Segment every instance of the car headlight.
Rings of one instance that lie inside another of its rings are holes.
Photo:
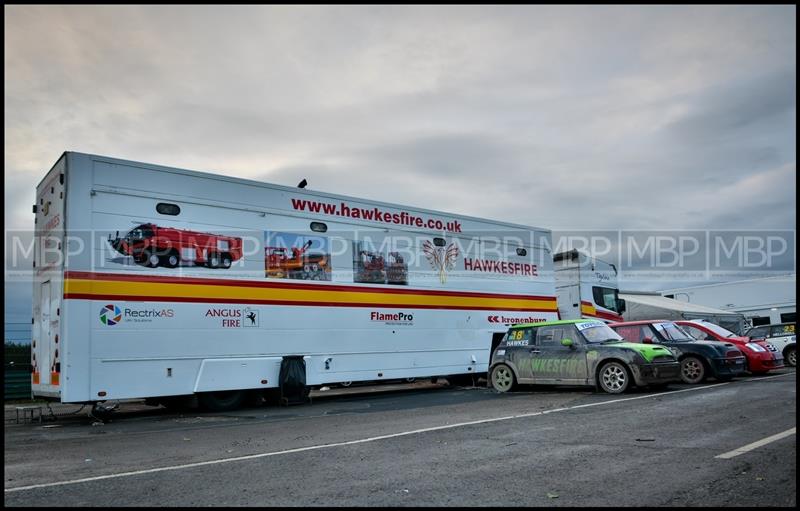
[[[765,352],[768,351],[759,345],[754,343],[747,343],[746,346],[747,347],[752,351],[757,352]]]

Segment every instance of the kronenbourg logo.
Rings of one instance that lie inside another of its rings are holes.
[[[437,247],[427,239],[421,246],[432,268],[438,271],[438,275],[441,283],[443,284],[446,282],[447,272],[453,269],[459,254],[458,248],[453,242],[445,247]]]
[[[103,307],[100,312],[100,321],[105,325],[112,326],[117,324],[122,321],[122,314],[120,309],[116,305],[110,304]]]

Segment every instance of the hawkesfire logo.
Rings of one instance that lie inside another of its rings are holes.
[[[110,304],[102,308],[100,312],[100,320],[104,325],[111,326],[118,324],[122,319],[122,314],[120,309],[116,305]]]
[[[437,247],[427,239],[422,245],[422,249],[431,266],[434,270],[438,270],[439,279],[442,284],[446,283],[447,272],[453,269],[459,254],[459,250],[455,243],[451,243],[445,247]]]

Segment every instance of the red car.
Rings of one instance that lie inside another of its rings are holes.
[[[784,368],[783,356],[774,346],[763,341],[757,341],[745,336],[740,336],[714,323],[700,319],[695,320],[681,320],[675,321],[680,327],[698,340],[726,341],[738,346],[746,358],[746,370],[754,374],[764,374],[770,370]]]

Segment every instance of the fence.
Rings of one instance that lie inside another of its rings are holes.
[[[23,345],[12,343],[5,343],[4,378],[4,400],[31,399],[31,376],[30,353],[30,345]]]

